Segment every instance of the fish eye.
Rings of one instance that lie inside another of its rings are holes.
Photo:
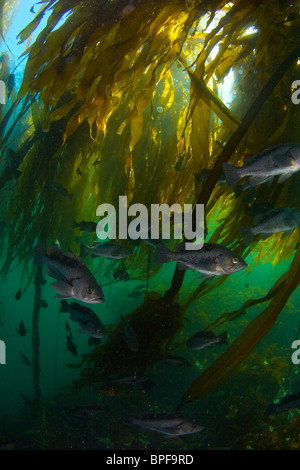
[[[90,287],[87,288],[87,293],[89,294],[93,294],[94,293],[94,289]]]
[[[234,264],[238,263],[238,258],[233,258],[232,261]]]

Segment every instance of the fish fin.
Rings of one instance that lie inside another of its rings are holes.
[[[66,254],[65,252],[65,255],[77,261],[81,264],[84,265],[84,264],[81,258],[79,258],[81,257],[71,252],[67,252]]]
[[[60,298],[62,299],[69,298],[73,296],[73,289],[71,285],[61,280],[60,280],[51,284],[50,287],[52,288],[62,296],[63,297],[56,296],[56,298]]]
[[[43,265],[44,263],[44,257],[46,256],[46,252],[43,245],[39,240],[38,242],[35,250],[34,261],[34,265]]]
[[[224,331],[223,333],[219,335],[219,337],[221,340],[220,344],[228,344],[226,345],[230,344],[228,342],[227,331]]]
[[[61,295],[62,294],[57,294],[55,297],[56,299],[61,300],[73,298],[71,296]]]
[[[243,226],[239,227],[239,230],[247,245],[248,245],[252,242],[256,235],[253,231],[252,227],[248,227]]]
[[[177,263],[177,268],[180,270],[186,270],[188,269],[186,265],[184,263],[180,262]]]
[[[216,276],[212,274],[208,274],[202,273],[198,276],[197,275],[197,279],[207,279],[215,277]]]
[[[267,233],[261,233],[260,236],[261,234],[261,239],[264,240],[265,240],[271,236],[273,234]]]
[[[75,228],[79,228],[80,226],[80,224],[75,221],[73,221],[72,229],[73,228],[74,229]]]
[[[233,188],[236,199],[238,199],[240,197],[244,190],[244,185],[235,185]]]
[[[186,244],[183,240],[183,242],[179,243],[176,248],[176,252],[184,252],[186,249]]]
[[[158,244],[156,250],[156,261],[155,259],[156,264],[162,264],[168,262],[172,260],[171,256],[170,256],[172,252],[166,247],[164,245]]]
[[[278,180],[278,183],[283,183],[289,179],[292,174],[293,173],[289,172],[285,174],[283,174],[281,175]]]
[[[240,168],[226,163],[223,163],[223,169],[225,176],[227,184],[230,187],[232,187],[238,183],[241,178],[240,173]]]

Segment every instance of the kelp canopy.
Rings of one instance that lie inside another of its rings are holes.
[[[297,2],[252,1],[140,0],[122,1],[51,0],[44,2],[33,20],[19,35],[20,42],[25,42],[38,26],[43,16],[48,15],[47,24],[27,50],[24,76],[17,98],[0,123],[2,168],[0,187],[10,186],[10,195],[4,201],[9,238],[2,273],[6,276],[15,260],[29,268],[38,238],[47,246],[57,238],[64,248],[79,252],[78,231],[72,229],[73,220],[94,220],[98,204],[110,203],[117,207],[119,195],[127,195],[129,203],[141,203],[149,207],[154,203],[204,203],[209,240],[231,247],[245,257],[252,253],[251,263],[271,261],[275,264],[292,256],[299,236],[298,229],[284,239],[277,233],[264,242],[254,241],[247,250],[237,228],[250,222],[246,192],[238,199],[229,187],[217,183],[222,161],[230,160],[241,165],[244,153],[254,153],[280,142],[296,142],[300,121],[299,108],[291,102],[291,83],[299,77],[300,16]],[[184,400],[195,399],[222,381],[255,346],[270,328],[299,281],[299,247],[289,272],[279,280],[284,290],[274,288],[264,301],[272,299],[262,317],[256,319],[226,352],[186,394]],[[180,318],[190,302],[219,286],[226,278],[201,283],[183,308],[173,305],[176,319],[173,329],[170,320],[170,304],[174,304],[184,276],[176,271],[168,299],[168,334],[153,340],[156,350],[149,341],[137,369],[146,368],[167,346],[182,326]],[[296,175],[282,185],[262,186],[257,187],[256,202],[300,209]],[[148,247],[141,246],[127,263],[127,268],[136,279],[147,275]],[[104,348],[110,355],[110,370],[117,372],[118,356],[111,344],[118,341],[116,331]],[[142,315],[147,311],[143,321],[145,330],[151,314],[148,298],[144,308],[133,313],[132,320],[139,330]],[[11,188],[10,183],[16,176],[10,165],[4,164],[8,150],[13,148],[20,175]],[[232,80],[230,110],[221,98],[229,76]],[[206,183],[196,184],[193,173],[200,173],[205,168],[213,169]],[[97,361],[100,369],[105,362],[106,354],[99,347],[87,361]],[[62,184],[72,198],[56,191],[53,183]],[[125,361],[129,371],[133,361],[131,357]],[[89,383],[94,369],[88,369]],[[164,314],[159,297],[159,311]],[[85,234],[87,243],[92,238]]]

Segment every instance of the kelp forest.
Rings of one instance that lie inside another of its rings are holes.
[[[6,363],[1,364],[0,448],[43,449],[299,449],[300,378],[296,347],[300,348],[299,286],[300,278],[300,134],[300,8],[300,2],[257,0],[51,0],[39,2],[0,0],[0,79],[6,85],[0,113],[0,224],[1,256],[0,339],[6,344]],[[168,240],[119,238],[120,219],[116,218],[116,238],[102,242],[97,236],[98,206],[106,203],[118,209],[120,196],[126,196],[128,205],[141,204],[151,213],[152,205],[192,205],[192,226],[196,224],[196,205],[204,205],[204,249],[184,251],[184,235],[180,241],[173,236],[174,218],[171,214],[171,234]],[[91,301],[81,293],[88,281],[87,293],[99,292]]]

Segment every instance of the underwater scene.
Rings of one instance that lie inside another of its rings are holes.
[[[43,0],[0,0],[0,450],[153,450],[162,451],[300,449],[300,175],[300,1],[274,0]]]

